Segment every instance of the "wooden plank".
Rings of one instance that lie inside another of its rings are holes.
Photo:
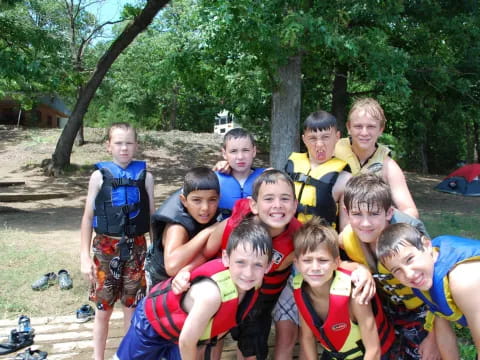
[[[2,179],[4,180],[0,180],[0,187],[5,187],[19,185],[25,185],[25,181],[23,180],[10,180]]]
[[[67,197],[70,194],[64,193],[0,193],[0,202],[19,202],[34,201]]]

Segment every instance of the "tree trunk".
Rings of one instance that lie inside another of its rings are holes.
[[[277,76],[277,88],[274,92],[272,98],[272,112],[271,133],[270,156],[270,163],[272,167],[279,169],[283,169],[291,152],[299,150],[299,130],[301,103],[301,55],[290,57],[288,63],[278,69]]]
[[[345,133],[345,128],[347,113],[348,91],[347,93],[348,68],[344,65],[336,64],[335,71],[335,77],[333,82],[332,97],[332,106],[331,113],[336,117],[337,121],[338,129],[343,133]]]
[[[421,173],[424,174],[428,174],[428,158],[426,148],[426,144],[424,140],[421,145],[420,143],[420,148],[421,166]]]
[[[162,9],[170,0],[149,0],[139,15],[135,17],[132,23],[128,25],[99,60],[95,70],[89,80],[83,88],[78,98],[71,115],[57,143],[56,148],[52,156],[52,161],[48,169],[49,175],[54,175],[66,166],[70,164],[70,158],[73,144],[77,133],[83,121],[83,118],[88,109],[89,104],[105,75],[113,63],[126,47],[127,48],[139,33],[146,29],[160,9]]]
[[[474,162],[480,162],[480,137],[479,124],[476,118],[474,121],[473,127],[474,129],[474,139],[475,147]]]

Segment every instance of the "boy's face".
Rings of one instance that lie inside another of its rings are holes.
[[[232,280],[236,285],[239,291],[245,292],[255,287],[259,287],[262,283],[264,275],[268,272],[269,268],[268,256],[265,254],[261,255],[254,251],[251,244],[246,243],[244,244],[239,244],[231,253],[228,257],[226,250],[223,250],[222,255],[222,261],[225,267],[229,267]]]
[[[437,254],[433,252],[432,246],[430,240],[423,238],[424,247],[423,251],[418,249],[412,245],[400,245],[398,253],[391,257],[383,261],[385,266],[400,282],[406,286],[426,291],[431,288],[433,281],[434,264]]]
[[[321,130],[315,131],[307,129],[302,136],[302,140],[307,148],[310,161],[312,163],[315,165],[321,164],[329,160],[333,157],[335,146],[340,137],[340,133],[335,128],[331,127],[332,128]]]
[[[252,213],[258,216],[263,223],[267,225],[269,232],[272,237],[276,236],[283,232],[294,216],[297,208],[297,201],[291,187],[286,181],[279,180],[275,183],[262,183],[259,189],[257,201],[250,199],[250,206]]]
[[[370,209],[367,204],[363,203],[362,204],[354,203],[348,214],[349,222],[354,232],[363,243],[376,244],[377,241],[381,233],[389,223],[393,214],[393,209],[391,208],[387,211],[375,204],[371,204]]]
[[[218,206],[219,194],[214,190],[197,190],[189,193],[186,198],[183,194],[180,195],[180,199],[187,211],[198,223],[203,224],[208,224],[213,218],[216,214]]]
[[[222,149],[223,158],[227,161],[232,170],[232,176],[241,175],[246,175],[246,176],[250,173],[253,162],[256,155],[256,147],[252,143],[248,137],[241,137],[239,138],[232,138],[226,142],[226,147]]]
[[[122,128],[113,128],[110,134],[110,138],[107,142],[107,151],[112,154],[113,162],[122,167],[126,168],[132,160],[134,156],[138,146],[137,142],[135,138],[135,133],[133,129],[126,130]]]
[[[333,272],[338,268],[340,261],[339,257],[334,258],[329,251],[325,244],[320,244],[315,251],[307,252],[295,259],[295,266],[302,275],[305,281],[313,288],[317,288],[323,285],[328,284],[333,275]]]
[[[379,121],[373,118],[363,109],[358,109],[352,113],[348,122],[347,123],[347,129],[352,141],[352,145],[363,150],[370,150],[374,149],[378,139],[384,130]]]

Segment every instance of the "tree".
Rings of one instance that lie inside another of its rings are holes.
[[[73,110],[70,118],[62,132],[52,156],[51,162],[48,166],[48,173],[53,175],[57,173],[66,166],[70,164],[70,157],[75,137],[80,127],[91,100],[107,72],[115,61],[125,48],[127,48],[137,35],[147,28],[155,16],[169,1],[167,0],[148,0],[144,8],[122,32],[98,61],[96,69],[81,91]]]

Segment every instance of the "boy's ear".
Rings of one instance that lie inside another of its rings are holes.
[[[255,145],[254,144],[252,152],[253,156],[254,159],[256,156],[256,152],[257,150]]]
[[[251,210],[254,215],[258,215],[258,210],[257,203],[254,199],[250,197],[249,199],[249,203],[250,207]]]
[[[392,219],[394,211],[394,209],[395,208],[391,207],[387,210],[386,214],[386,218],[388,222],[389,221]]]
[[[186,205],[187,201],[186,197],[182,194],[179,195],[180,199],[180,200],[183,206],[187,207]]]
[[[426,251],[431,252],[433,247],[432,244],[431,240],[426,236],[424,235],[422,235],[421,242],[422,240],[422,244],[425,250]]]
[[[341,134],[339,130],[338,129],[335,133],[336,138],[337,142],[341,137]]]
[[[227,160],[227,157],[225,148],[222,146],[221,150],[222,152],[222,156],[224,160]]]
[[[226,249],[222,250],[222,263],[225,267],[229,267],[229,257],[226,250],[224,250]]]

